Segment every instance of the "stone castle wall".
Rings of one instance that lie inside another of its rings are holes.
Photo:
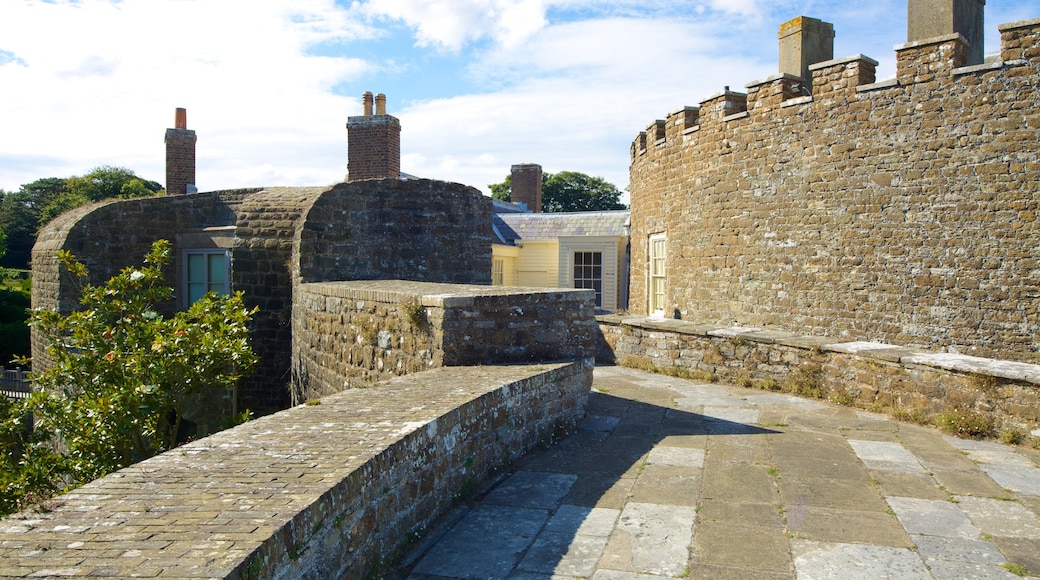
[[[247,306],[260,308],[251,324],[251,343],[260,360],[255,373],[240,382],[237,407],[265,415],[290,405],[290,362],[293,345],[292,315],[295,286],[302,278],[305,282],[402,278],[427,282],[490,284],[491,256],[489,232],[491,201],[471,187],[436,181],[387,179],[361,181],[330,187],[287,187],[103,202],[69,211],[43,228],[33,252],[33,306],[70,311],[78,305],[79,285],[60,269],[55,255],[62,249],[70,250],[90,268],[92,284],[101,284],[124,267],[140,263],[155,239],[174,241],[174,265],[167,280],[178,295],[181,291],[181,250],[222,246],[231,252],[231,291],[242,291]],[[43,338],[33,333],[33,354],[40,367],[48,365]],[[170,311],[183,305],[175,302],[166,306]]]
[[[488,232],[491,221],[491,200],[474,188],[459,184],[421,179],[379,179],[339,184],[314,201],[295,234],[295,240],[300,279],[304,282],[344,280],[399,279],[429,282],[491,284],[491,240]]]
[[[631,312],[648,313],[648,236],[663,233],[667,238],[666,314],[700,322],[757,326],[1040,362],[1040,185],[1040,19],[1001,26],[1001,61],[966,68],[967,44],[958,34],[897,46],[897,77],[875,84],[874,61],[861,55],[814,64],[811,96],[798,96],[799,78],[781,75],[747,85],[747,95],[726,91],[654,123],[633,142],[631,170],[632,232]]]
[[[392,376],[409,374],[440,367],[562,360],[592,360],[598,332],[594,317],[594,297],[589,290],[551,290],[397,281],[303,283],[297,291],[297,304],[293,313],[293,396],[295,404],[353,387],[363,387]]]

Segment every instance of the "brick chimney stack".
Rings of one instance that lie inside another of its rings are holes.
[[[197,192],[196,185],[196,143],[197,139],[195,131],[187,129],[186,108],[176,108],[174,128],[168,128],[165,135],[166,151],[166,189],[167,195],[180,195]]]
[[[525,204],[529,212],[542,213],[542,167],[537,164],[526,164],[511,165],[511,202]]]
[[[835,35],[833,24],[809,17],[801,16],[781,24],[778,32],[779,46],[779,73],[800,77],[811,95],[812,74],[809,69],[811,65],[833,59],[833,40]]]
[[[386,97],[382,93],[375,96],[375,111],[373,115],[373,96],[370,91],[363,94],[363,115],[349,117],[346,126],[348,133],[348,162],[347,181],[355,181],[369,179],[400,178],[400,122],[396,117],[386,114]]]
[[[969,45],[966,65],[982,64],[984,60],[984,14],[985,0],[908,0],[908,43],[940,37],[956,33],[961,35]]]

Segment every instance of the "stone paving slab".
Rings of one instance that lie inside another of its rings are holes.
[[[496,488],[470,502],[470,512],[414,561],[419,564],[398,574],[411,579],[507,578],[533,580],[650,580],[662,578],[847,579],[905,579],[1018,578],[1003,567],[1012,564],[1040,574],[1040,470],[1031,451],[997,443],[952,439],[938,431],[815,400],[662,376],[616,367],[599,367],[596,372],[588,419],[572,437],[520,460]]]

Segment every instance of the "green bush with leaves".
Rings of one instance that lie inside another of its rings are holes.
[[[141,268],[126,268],[102,286],[83,285],[80,309],[66,315],[52,310],[34,310],[29,323],[49,341],[47,353],[53,365],[33,375],[34,393],[22,409],[8,410],[7,418],[34,413],[37,440],[28,443],[30,448],[44,439],[58,440],[65,453],[64,472],[60,478],[73,487],[169,449],[178,444],[177,435],[188,404],[201,397],[219,398],[251,370],[257,360],[249,344],[248,322],[257,310],[245,307],[241,293],[223,297],[211,292],[185,310],[168,316],[159,313],[159,305],[172,301],[173,291],[164,281],[163,269],[170,264],[171,243],[162,239],[154,244]],[[79,280],[86,281],[87,268],[65,250],[58,257],[67,270]],[[24,460],[19,464],[24,473],[35,468]]]

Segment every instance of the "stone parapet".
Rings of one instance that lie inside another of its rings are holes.
[[[555,364],[446,368],[392,380],[367,389],[352,390],[250,422],[178,448],[95,481],[54,500],[47,512],[16,514],[0,522],[0,577],[77,576],[124,578],[137,576],[247,579],[268,578],[363,578],[426,530],[453,502],[529,449],[573,427],[584,414],[592,378],[590,362]]]
[[[947,353],[938,353],[877,342],[856,341],[843,338],[813,336],[753,327],[695,323],[690,321],[629,316],[597,317],[602,334],[597,351],[598,361],[659,370],[744,385],[768,383],[777,386],[792,381],[815,387],[819,392],[841,393],[849,403],[868,409],[882,400],[895,401],[899,407],[934,413],[953,408],[978,409],[992,414],[1002,421],[1034,428],[1040,423],[1040,365]]]
[[[345,389],[368,386],[389,376],[404,375],[438,367],[539,361],[592,359],[597,332],[592,291],[585,290],[545,289],[427,283],[393,280],[301,284],[293,314],[293,396],[296,403]]]

